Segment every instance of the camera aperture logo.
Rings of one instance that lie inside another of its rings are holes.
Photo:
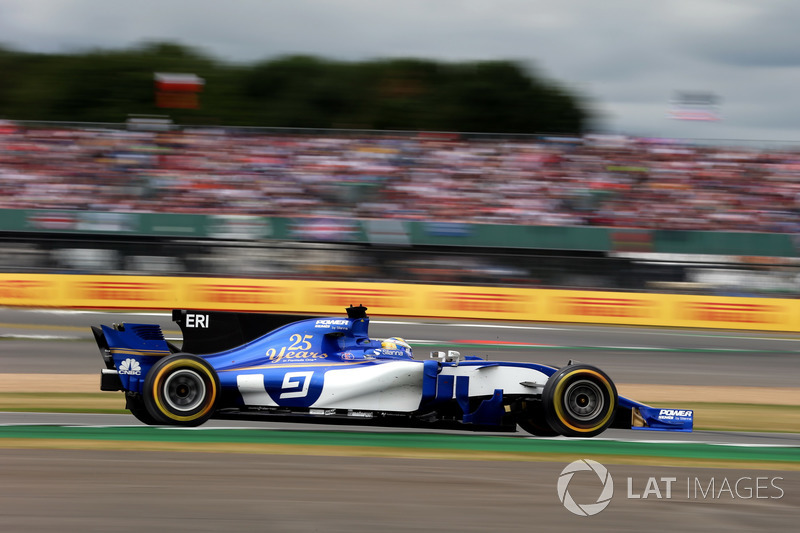
[[[613,480],[606,467],[595,461],[588,459],[580,459],[572,462],[563,469],[559,477],[557,485],[558,497],[567,510],[579,516],[592,516],[598,514],[608,506],[613,496],[614,485]],[[569,485],[575,473],[581,471],[593,471],[598,477],[602,485],[600,494],[595,503],[579,504],[574,500],[569,491]]]

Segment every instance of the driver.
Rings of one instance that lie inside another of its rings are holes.
[[[403,338],[397,337],[391,337],[381,341],[381,347],[370,351],[373,353],[369,354],[379,358],[394,358],[413,359],[413,352],[411,347]]]

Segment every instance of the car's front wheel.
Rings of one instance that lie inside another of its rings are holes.
[[[559,434],[572,437],[592,437],[601,433],[612,423],[618,402],[618,396],[615,385],[603,371],[590,365],[577,364],[564,367],[550,377],[545,385],[542,396],[542,404],[545,417],[549,426]]]
[[[144,404],[148,412],[158,423],[183,426],[199,426],[213,415],[219,395],[220,386],[218,377],[215,371],[207,361],[200,357],[185,353],[177,353],[161,359],[151,368],[145,379],[143,397]]]
[[[517,423],[520,428],[534,436],[549,437],[558,435],[558,432],[548,425],[541,401],[536,401],[530,400],[522,403],[522,408],[517,417]]]

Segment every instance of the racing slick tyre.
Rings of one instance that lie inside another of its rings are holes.
[[[549,426],[559,434],[572,437],[592,437],[601,433],[612,423],[618,403],[618,395],[615,386],[609,377],[599,369],[589,365],[577,364],[564,367],[550,377],[545,385],[542,395],[542,404],[545,418]]]
[[[517,424],[525,431],[535,436],[549,437],[558,435],[558,432],[553,429],[547,422],[541,402],[527,401],[523,405],[523,411],[517,415]]]
[[[200,357],[186,353],[177,353],[161,359],[149,370],[144,383],[143,402],[149,414],[161,424],[184,426],[198,426],[208,420],[214,413],[220,389],[219,379],[215,371],[207,361]]]
[[[134,393],[126,393],[126,407],[134,417],[144,424],[151,425],[156,425],[160,423],[157,419],[150,414],[145,406],[142,396]]]

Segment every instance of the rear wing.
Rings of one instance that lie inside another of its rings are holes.
[[[302,315],[252,313],[179,309],[172,311],[172,319],[181,329],[183,336],[181,351],[201,355],[214,353],[233,348],[254,340],[280,327],[309,317]]]

